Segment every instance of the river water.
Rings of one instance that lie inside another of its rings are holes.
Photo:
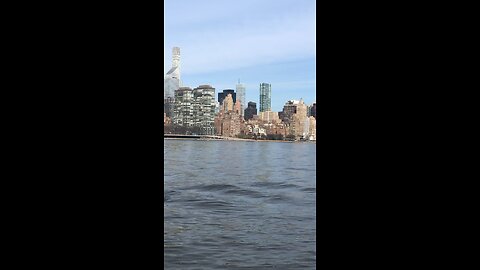
[[[315,269],[316,259],[316,144],[306,143],[176,140],[164,139],[164,269]]]

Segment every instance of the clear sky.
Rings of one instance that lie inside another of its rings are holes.
[[[235,89],[238,79],[246,86],[246,101],[259,102],[259,85],[263,82],[272,84],[272,111],[281,111],[285,102],[289,100],[303,98],[306,103],[310,104],[316,101],[316,77],[315,73],[316,65],[316,15],[315,0],[164,0],[165,19],[164,54],[164,74],[171,68],[172,47],[176,46],[181,48],[181,73],[183,85],[193,88],[203,84],[209,84],[216,88],[216,94],[224,89]]]

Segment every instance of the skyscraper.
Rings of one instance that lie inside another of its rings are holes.
[[[180,48],[178,47],[173,47],[172,52],[172,69],[176,69],[172,71],[174,75],[173,76],[177,78],[179,80],[181,80],[180,75]]]
[[[240,103],[240,111],[242,118],[244,115],[244,111],[246,107],[245,94],[245,87],[244,85],[240,83],[240,79],[238,83],[236,86],[237,101],[241,102]]]
[[[164,81],[164,99],[167,99],[169,97],[174,98],[175,93],[173,92],[176,90],[181,86],[180,79],[181,81],[180,74],[180,48],[176,47],[175,46],[172,50],[172,67],[167,73],[165,76]]]
[[[271,84],[265,83],[261,83],[260,86],[260,97],[259,112],[271,111]]]

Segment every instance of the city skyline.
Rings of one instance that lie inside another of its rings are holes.
[[[165,6],[164,74],[171,68],[171,51],[173,47],[180,47],[182,51],[182,78],[183,86],[193,87],[208,84],[216,88],[217,93],[225,89],[235,89],[238,79],[245,87],[245,103],[251,101],[259,103],[259,84],[265,82],[272,85],[272,111],[281,111],[286,100],[303,98],[306,103],[310,104],[316,101],[315,90],[316,79],[315,70],[315,1],[310,0],[296,1],[291,0],[275,1],[268,0],[260,1],[225,1],[211,0],[203,1],[181,0],[177,1],[167,0]]]

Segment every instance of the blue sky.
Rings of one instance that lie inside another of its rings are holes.
[[[258,109],[259,91],[259,84],[263,82],[272,84],[272,111],[281,111],[286,100],[303,98],[308,105],[316,100],[315,88],[316,82],[316,51],[315,0],[165,0],[164,49],[164,74],[171,68],[172,47],[177,46],[181,48],[181,70],[183,85],[194,88],[202,84],[209,84],[216,88],[217,93],[227,88],[234,89],[238,79],[246,86],[246,102],[255,101]]]

